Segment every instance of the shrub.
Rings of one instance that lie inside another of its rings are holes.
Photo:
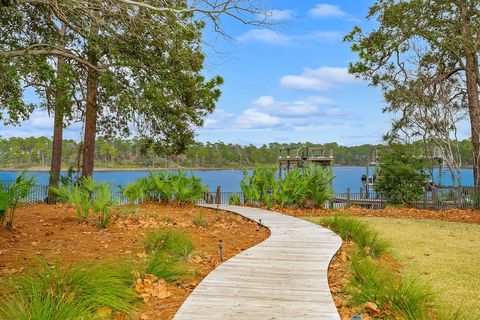
[[[340,236],[344,240],[350,239],[357,244],[362,254],[377,256],[384,252],[388,251],[390,245],[387,240],[382,239],[376,231],[372,229],[365,223],[353,217],[337,215],[324,217],[320,220],[322,225],[329,228]]]
[[[26,172],[22,172],[16,179],[13,185],[9,186],[3,185],[5,184],[0,184],[0,226],[3,224],[7,216],[7,211],[9,215],[6,225],[7,229],[12,230],[15,216],[15,212],[19,205],[21,200],[28,196],[30,194],[31,190],[35,184],[35,177],[27,178],[26,176]]]
[[[203,227],[203,228],[207,227],[209,223],[207,218],[204,217],[201,213],[197,213],[194,218],[193,220],[193,224],[197,227]]]
[[[334,195],[330,184],[333,179],[332,171],[321,167],[312,165],[303,169],[296,168],[286,173],[283,179],[276,179],[276,168],[260,167],[254,169],[252,175],[248,175],[246,169],[244,172],[244,178],[240,185],[248,203],[262,204],[272,208],[274,205],[308,207],[313,206],[320,207]]]
[[[132,290],[133,276],[125,268],[101,263],[93,263],[74,266],[63,269],[57,264],[52,270],[46,263],[42,263],[39,268],[34,269],[31,273],[20,277],[13,281],[10,292],[0,302],[0,319],[51,319],[56,320],[79,319],[89,319],[96,318],[96,313],[102,308],[108,308],[129,314],[133,312],[133,305],[136,300],[136,293]]]
[[[237,194],[232,194],[229,198],[229,204],[232,205],[241,205],[241,203],[242,203],[239,195]]]
[[[62,186],[58,188],[52,187],[51,189],[52,193],[58,197],[61,202],[73,204],[76,208],[76,215],[78,220],[92,223],[91,212],[97,214],[96,225],[103,228],[107,227],[110,221],[110,214],[111,208],[115,203],[112,190],[110,185],[105,183],[97,184],[91,177],[79,179],[76,185],[70,186]]]
[[[388,149],[384,150],[379,156],[380,167],[376,173],[376,183],[375,188],[376,192],[386,197],[390,202],[405,204],[422,199],[426,176],[425,172],[427,168],[427,162],[415,156],[408,146],[402,145],[391,145]]]
[[[202,185],[201,179],[193,175],[189,177],[182,171],[179,171],[177,175],[173,175],[168,172],[151,172],[147,178],[147,190],[152,194],[154,198],[167,203],[174,201],[181,203],[193,203],[200,199],[208,189],[207,186]]]
[[[175,257],[179,257],[186,258],[192,253],[194,249],[194,245],[192,239],[188,234],[178,231],[172,229],[168,230],[158,229],[149,232],[146,236],[145,245],[145,249],[151,252],[164,252],[170,254]]]
[[[169,254],[165,252],[154,252],[150,254],[145,263],[144,272],[146,274],[150,274],[154,275],[159,278],[163,279],[170,282],[172,281],[176,281],[179,277],[184,276],[189,274],[188,270],[186,269],[178,259]]]
[[[111,207],[116,203],[113,199],[112,192],[108,184],[101,184],[99,188],[94,197],[92,201],[93,212],[97,214],[97,218],[96,225],[102,228],[106,228],[109,225],[110,221]]]
[[[146,178],[142,178],[133,183],[129,183],[123,188],[120,184],[118,187],[122,194],[122,197],[127,198],[129,204],[137,204],[142,202],[147,199],[148,185],[148,181]]]
[[[424,285],[411,278],[399,278],[387,267],[378,262],[373,261],[371,258],[365,258],[353,257],[351,266],[352,277],[348,285],[347,289],[352,296],[352,304],[359,306],[369,302],[373,302],[379,306],[381,310],[388,310],[403,319],[414,320],[430,319],[429,313],[433,299],[433,295],[430,289]]]

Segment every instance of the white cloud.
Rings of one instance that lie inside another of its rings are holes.
[[[301,75],[286,75],[281,78],[280,82],[283,86],[296,89],[316,91],[325,91],[333,88],[339,84],[343,84],[359,82],[355,77],[348,73],[348,68],[326,67],[326,66],[315,69],[305,68]]]
[[[323,3],[319,4],[318,4],[313,8],[308,11],[309,15],[313,17],[320,18],[329,18],[333,17],[336,18],[340,18],[348,16],[347,13],[342,10],[341,10],[340,6]]]
[[[237,116],[226,112],[220,109],[220,112],[216,112],[213,116],[206,121],[206,129],[223,129],[227,128],[232,129],[274,129],[282,130],[288,128],[297,128],[308,127],[314,124],[318,124],[326,119],[337,118],[349,118],[349,116],[335,105],[334,100],[320,96],[312,96],[291,101],[281,101],[276,99],[272,96],[262,96],[252,101],[252,104]]]
[[[262,96],[257,99],[253,101],[254,106],[255,105],[262,106],[270,106],[274,104],[275,102],[275,98],[271,96]]]
[[[234,123],[234,127],[242,129],[259,129],[270,128],[278,126],[283,122],[279,118],[257,110],[253,108],[248,108],[250,109],[246,109]]]
[[[284,45],[291,44],[296,42],[305,41],[316,41],[324,43],[330,43],[342,41],[343,33],[336,31],[316,31],[308,33],[304,35],[287,35],[282,33],[267,29],[253,29],[246,32],[241,35],[236,37],[236,40],[242,43],[258,43],[256,42],[280,45]]]
[[[285,21],[293,19],[294,13],[292,10],[269,10],[271,11],[267,11],[265,14],[266,19],[270,21]]]
[[[289,38],[283,34],[267,29],[252,29],[237,37],[236,39],[240,42],[244,43],[261,42],[272,44],[277,44],[284,45],[289,42]]]

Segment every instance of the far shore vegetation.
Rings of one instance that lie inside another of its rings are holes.
[[[210,143],[197,142],[180,155],[162,155],[151,149],[145,148],[142,139],[135,138],[131,140],[115,139],[106,139],[100,136],[96,143],[97,147],[95,151],[95,171],[118,169],[144,169],[149,170],[153,168],[160,169],[179,168],[206,169],[225,169],[252,168],[258,165],[275,165],[279,152],[279,148],[296,146],[317,147],[323,147],[334,155],[336,166],[364,166],[371,161],[374,156],[375,151],[380,145],[367,144],[358,146],[343,146],[336,143],[315,144],[310,142],[285,144],[279,143],[271,143],[258,146],[252,144],[248,145],[243,145],[220,142]],[[31,137],[25,138],[13,137],[11,138],[0,138],[0,170],[23,169],[46,171],[50,171],[51,151],[52,140],[45,137]],[[74,168],[78,167],[78,156],[81,144],[73,140],[63,140],[63,146],[62,169]],[[464,167],[472,167],[472,157],[471,144],[469,140],[464,140],[459,143],[459,147]]]

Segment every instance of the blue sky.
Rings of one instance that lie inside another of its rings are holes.
[[[265,3],[272,11],[272,22],[276,23],[270,28],[246,26],[234,21],[225,21],[224,29],[230,35],[231,39],[220,37],[208,28],[205,35],[207,58],[205,72],[206,76],[221,75],[224,79],[223,92],[215,113],[208,117],[204,128],[197,129],[198,141],[219,141],[244,144],[260,144],[272,142],[289,142],[308,141],[322,143],[334,141],[344,145],[356,145],[366,143],[378,143],[389,127],[390,116],[382,114],[383,100],[379,89],[369,87],[367,83],[355,79],[347,73],[348,63],[355,60],[355,55],[350,50],[348,43],[343,43],[342,39],[356,24],[368,29],[365,17],[373,1],[359,0],[341,0],[326,2],[303,0],[278,1],[270,0]],[[44,112],[38,111],[20,128],[3,127],[0,131],[2,137],[18,136],[43,135],[50,137],[52,133],[52,119]],[[81,124],[75,124],[66,131],[65,138],[81,139]]]

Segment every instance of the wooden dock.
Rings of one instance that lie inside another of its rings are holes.
[[[261,209],[226,205],[219,205],[219,209],[236,213],[255,221],[259,221],[270,230],[271,236],[263,242],[235,256],[222,264],[206,277],[185,301],[175,316],[175,320],[251,319],[255,320],[274,319],[340,319],[329,288],[327,274],[329,263],[341,245],[341,239],[331,231],[312,223],[296,218]],[[202,205],[211,208],[217,208],[217,205]]]

